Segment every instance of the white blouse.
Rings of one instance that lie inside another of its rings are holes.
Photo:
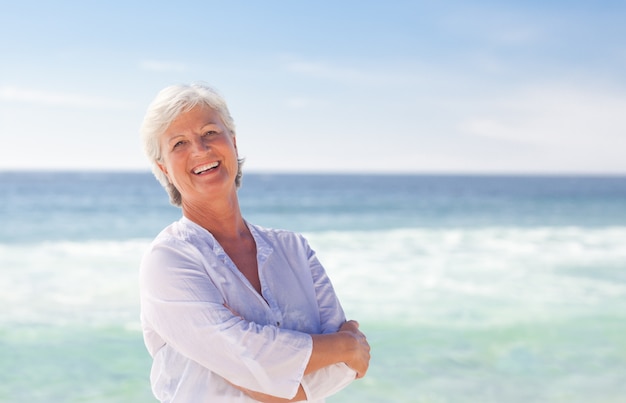
[[[153,393],[162,402],[200,403],[205,402],[255,402],[232,384],[254,391],[285,398],[292,398],[301,383],[310,402],[323,402],[324,398],[342,389],[355,379],[355,372],[342,363],[333,365],[305,376],[303,374],[312,350],[311,334],[335,333],[346,319],[328,276],[304,238],[292,232],[268,229],[248,224],[257,246],[257,259],[262,295],[257,292],[237,268],[213,236],[202,227],[184,217],[163,230],[152,243],[142,260],[140,271],[141,317],[145,344],[153,360],[151,379]]]

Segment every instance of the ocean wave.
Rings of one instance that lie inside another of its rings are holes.
[[[548,227],[538,228],[495,227],[470,229],[400,229],[381,232],[326,232],[308,234],[309,239],[332,278],[348,312],[361,317],[433,324],[490,326],[496,324],[524,321],[551,320],[556,316],[620,312],[626,308],[626,227],[585,228],[575,227]]]
[[[5,322],[29,324],[36,323],[56,325],[79,322],[100,324],[125,322],[132,326],[138,319],[137,270],[142,254],[150,240],[136,239],[120,241],[97,241],[75,242],[71,241],[45,242],[34,244],[0,244],[0,305],[11,307],[0,321]]]
[[[477,326],[516,322],[550,320],[555,318],[626,311],[626,226],[596,228],[566,227],[523,228],[515,227],[471,228],[414,228],[379,231],[324,231],[305,234],[331,278],[348,315],[364,322],[398,321],[439,326]],[[138,265],[150,239],[130,239],[115,241],[63,241],[28,244],[0,244],[0,305],[11,307],[0,319],[4,323],[124,323],[134,327],[138,320]]]

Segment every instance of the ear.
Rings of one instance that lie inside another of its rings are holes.
[[[239,155],[237,146],[236,137],[235,135],[231,135],[232,139],[232,141],[236,156],[237,156],[237,159],[239,159]]]
[[[168,180],[171,184],[171,180],[168,173],[167,169],[164,164],[161,163],[157,161],[156,163],[160,170],[165,174],[168,179]]]

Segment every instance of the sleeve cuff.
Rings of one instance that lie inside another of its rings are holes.
[[[343,363],[339,363],[321,369],[303,377],[301,383],[307,397],[307,401],[312,401],[321,400],[336,393],[344,388],[352,382],[356,377],[356,372]]]

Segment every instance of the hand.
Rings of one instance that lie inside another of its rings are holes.
[[[337,332],[346,334],[353,338],[353,340],[350,344],[350,358],[346,363],[350,368],[357,372],[357,379],[362,378],[368,370],[370,358],[370,347],[365,336],[359,329],[359,322],[351,320],[344,323]]]

